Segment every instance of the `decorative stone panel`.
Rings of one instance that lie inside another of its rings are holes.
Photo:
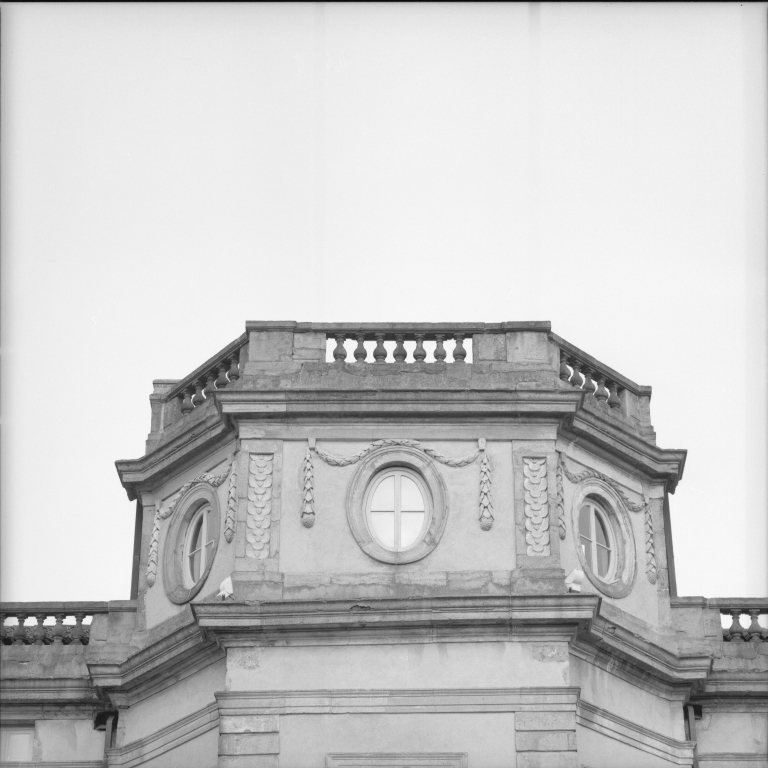
[[[270,553],[273,471],[273,453],[250,453],[249,458],[249,468],[246,521],[246,557],[260,559],[266,559]]]
[[[523,457],[524,484],[524,501],[526,537],[526,553],[530,556],[547,556],[551,555],[549,524],[549,505],[547,489],[547,457]]]

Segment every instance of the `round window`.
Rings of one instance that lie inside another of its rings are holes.
[[[610,529],[605,511],[592,498],[587,498],[579,510],[579,543],[586,565],[603,581],[610,582],[614,562],[612,540]]]
[[[403,552],[414,546],[421,540],[429,525],[429,510],[426,501],[428,495],[421,479],[413,472],[407,469],[396,467],[380,473],[369,486],[366,501],[366,518],[372,537],[384,548],[393,552]]]

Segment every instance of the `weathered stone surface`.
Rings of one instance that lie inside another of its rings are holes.
[[[576,752],[519,752],[517,755],[517,768],[580,768],[580,762]]]
[[[224,733],[219,736],[219,755],[254,755],[279,754],[279,734],[275,733]]]
[[[567,712],[520,712],[515,719],[515,729],[518,731],[564,731],[575,730],[576,722],[575,717],[575,713]]]
[[[548,731],[521,731],[517,734],[516,741],[516,747],[519,752],[526,751],[537,751],[542,752],[576,750],[576,735],[575,731]]]

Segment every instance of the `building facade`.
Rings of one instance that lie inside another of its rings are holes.
[[[181,381],[155,380],[145,456],[116,463],[121,482],[137,507],[132,599],[105,603],[4,603],[3,611],[1,759],[4,765],[181,768],[590,768],[696,766],[707,768],[768,768],[768,598],[714,599],[676,597],[669,500],[683,474],[685,451],[658,448],[650,416],[651,393],[553,333],[547,322],[483,324],[328,324],[249,321],[243,334]]]

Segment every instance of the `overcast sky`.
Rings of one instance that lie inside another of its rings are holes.
[[[141,456],[150,423],[149,395],[153,378],[181,378],[242,332],[246,320],[355,321],[462,321],[551,320],[555,332],[638,383],[653,385],[652,416],[660,447],[689,449],[684,478],[671,502],[679,593],[711,596],[768,595],[766,527],[766,6],[762,4],[462,5],[10,4],[2,8],[2,598],[6,600],[126,599],[129,593],[134,511],[118,481],[113,461]]]

